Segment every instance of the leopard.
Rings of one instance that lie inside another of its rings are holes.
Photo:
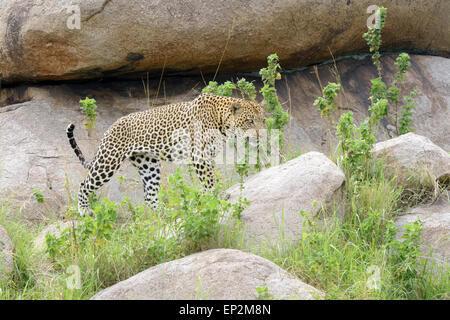
[[[143,111],[133,112],[118,119],[107,129],[102,138],[92,161],[87,162],[75,139],[74,134],[75,125],[72,123],[67,126],[66,132],[70,145],[81,163],[87,171],[85,178],[80,185],[78,193],[78,211],[81,216],[87,215],[94,216],[89,204],[89,197],[112,178],[125,160],[129,160],[139,173],[144,188],[145,202],[153,211],[158,209],[158,194],[161,182],[161,162],[188,159],[203,187],[204,192],[211,191],[215,185],[215,179],[214,175],[215,165],[214,157],[217,153],[217,141],[233,137],[252,139],[258,139],[259,133],[265,124],[263,103],[259,103],[253,100],[228,96],[221,96],[209,93],[202,93],[193,100],[148,108]]]

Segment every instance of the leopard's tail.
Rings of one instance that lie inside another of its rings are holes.
[[[82,165],[87,169],[89,169],[91,165],[90,163],[87,163],[82,152],[78,146],[74,137],[73,131],[74,133],[75,126],[74,124],[70,124],[67,128],[66,131],[69,142],[74,151],[76,155],[79,159]]]

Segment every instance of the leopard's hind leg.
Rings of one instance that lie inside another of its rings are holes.
[[[144,153],[133,153],[129,158],[130,162],[137,168],[142,180],[144,188],[145,198],[145,202],[150,205],[152,210],[155,211],[158,205],[158,195],[160,184],[161,179],[160,166],[160,160],[154,157],[149,153],[142,152]]]
[[[119,150],[112,146],[109,148],[103,143],[100,147],[94,160],[90,165],[85,180],[81,183],[78,195],[78,210],[81,216],[87,214],[92,215],[92,211],[89,207],[89,196],[98,189],[110,180],[114,174],[120,167],[122,163],[128,156],[126,150]]]

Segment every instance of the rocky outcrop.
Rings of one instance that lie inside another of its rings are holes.
[[[69,145],[65,133],[66,126],[71,122],[76,123],[75,136],[88,161],[92,159],[101,137],[110,124],[123,115],[148,108],[142,81],[116,81],[58,85],[4,87],[0,92],[0,200],[13,200],[12,204],[22,209],[23,217],[35,220],[55,213],[62,214],[69,200],[67,190],[71,190],[71,197],[75,196],[79,184],[85,172]],[[450,59],[416,55],[411,57],[412,66],[406,75],[405,91],[417,87],[419,92],[413,113],[413,128],[416,133],[427,137],[446,151],[450,151],[450,132],[447,127],[450,116],[450,75],[444,70],[450,70]],[[318,151],[330,154],[330,138],[327,132],[331,129],[328,122],[322,118],[313,102],[321,93],[320,84],[312,68],[282,74],[282,81],[277,81],[277,90],[284,107],[292,116],[285,133],[286,146],[298,151]],[[339,114],[351,110],[358,123],[367,116],[368,83],[377,75],[370,57],[362,58],[350,58],[336,62],[346,95],[339,94],[338,101],[344,108]],[[158,81],[149,81],[150,104],[155,106],[175,102],[191,100],[198,95],[204,85],[200,77],[169,77],[164,80],[156,100]],[[107,196],[116,201],[126,195],[135,201],[143,201],[142,186],[135,169],[126,162],[116,176],[126,177],[127,181],[121,183],[115,178],[99,190],[99,196]],[[87,96],[97,99],[98,109],[96,127],[90,137],[83,125],[84,117],[79,108],[79,101]],[[383,72],[390,84],[394,73],[393,66],[395,55],[382,57]],[[330,65],[320,65],[316,71],[322,84],[335,80],[330,70]],[[382,122],[379,131],[378,142],[391,138],[387,122]],[[39,204],[33,195],[33,191],[37,186],[46,201]],[[224,74],[217,77],[219,82],[231,79],[229,75]],[[249,80],[254,80],[259,87],[258,78],[245,76]]]
[[[7,281],[7,280],[14,269],[13,254],[13,244],[7,233],[7,232],[3,226],[0,226],[0,281]]]
[[[430,139],[413,133],[409,133],[399,136],[399,137],[375,144],[372,152],[378,158],[383,160],[388,174],[392,175],[396,175],[399,182],[405,185],[410,184],[409,178],[413,176],[423,185],[429,184],[433,185],[437,181],[450,181],[450,154],[434,144]]]
[[[285,68],[300,67],[331,59],[330,51],[337,57],[342,55],[368,52],[368,48],[361,35],[368,29],[366,25],[370,15],[366,9],[375,3],[371,0],[326,0],[316,1],[313,6],[308,0],[292,0],[212,1],[198,0],[186,2],[172,1],[143,2],[136,0],[94,0],[74,2],[70,0],[53,1],[31,0],[4,0],[0,9],[0,72],[4,83],[27,81],[58,80],[132,76],[149,71],[155,77],[164,69],[166,74],[214,72],[220,62],[220,71],[255,71],[264,66],[268,55],[277,51]],[[383,31],[383,49],[390,51],[409,50],[448,56],[450,52],[450,2],[446,0],[379,0],[376,5],[388,7],[387,23]]]
[[[257,244],[267,240],[275,240],[282,236],[289,240],[297,240],[301,238],[304,217],[300,215],[300,211],[305,211],[315,217],[322,207],[331,207],[334,203],[337,209],[342,197],[341,187],[345,180],[345,175],[336,165],[323,154],[316,152],[309,152],[279,166],[272,167],[250,177],[245,181],[242,196],[251,203],[242,213],[241,220],[245,229],[245,234],[249,244]],[[235,185],[227,191],[230,195],[230,202],[236,202],[240,195],[240,185]]]
[[[278,82],[277,90],[284,107],[293,117],[287,128],[286,138],[287,144],[291,143],[293,148],[301,147],[301,151],[312,150],[321,151],[328,154],[336,144],[330,143],[329,130],[334,133],[335,129],[330,127],[328,121],[320,117],[317,106],[313,105],[315,99],[321,95],[321,88],[329,82],[337,82],[331,71],[335,69],[334,65],[322,65],[317,67],[317,77],[314,68],[308,68],[301,71],[283,74],[283,79]],[[402,89],[404,93],[409,93],[413,88],[417,88],[419,92],[415,99],[416,110],[412,110],[412,129],[416,133],[427,137],[446,151],[450,151],[450,133],[448,122],[450,118],[450,67],[450,59],[439,57],[411,55],[411,67],[405,75],[405,82]],[[335,119],[345,112],[351,111],[357,123],[361,123],[368,115],[368,110],[370,91],[370,80],[377,77],[375,69],[370,57],[353,57],[336,62],[336,66],[343,87],[336,100],[340,108]],[[387,55],[382,57],[383,76],[388,86],[392,84],[395,72],[394,62],[397,55]],[[383,141],[396,136],[392,129],[391,122],[384,119],[381,124],[378,132],[377,141]],[[391,120],[392,116],[394,110],[391,110]]]
[[[399,238],[403,233],[403,228],[405,225],[420,219],[422,227],[421,240],[421,250],[425,258],[430,258],[430,250],[432,250],[432,258],[437,264],[444,265],[446,263],[450,263],[450,205],[449,194],[440,198],[438,201],[431,205],[423,205],[412,209],[399,216],[397,219],[396,224],[400,229],[398,236]]]
[[[83,125],[83,116],[79,111],[79,99],[84,96],[96,96],[95,90],[81,91],[76,95],[65,86],[54,88],[46,88],[47,95],[41,95],[31,101],[10,105],[0,109],[0,200],[11,200],[11,206],[21,210],[13,210],[14,214],[20,213],[25,219],[38,220],[45,216],[50,216],[63,213],[67,203],[71,202],[70,198],[75,198],[78,187],[86,172],[73,153],[68,142],[65,132],[67,125],[72,122],[76,123],[75,135],[80,146],[89,161],[94,155],[100,139],[106,130],[115,120],[128,113],[146,108],[146,104],[137,105],[136,100],[124,99],[117,95],[113,99],[107,91],[98,94],[102,96],[100,105],[106,106],[99,113],[95,129],[90,137]],[[125,175],[134,181],[122,184],[115,178],[98,194],[120,200],[122,196],[128,195],[135,200],[144,198],[141,192],[142,187],[136,171],[125,164],[116,176]],[[38,202],[33,194],[36,189],[42,195],[45,202]]]
[[[101,291],[91,298],[95,300],[170,300],[193,299],[223,300],[234,299],[255,299],[258,287],[266,286],[270,296],[276,299],[295,299],[308,300],[323,297],[323,293],[311,286],[304,283],[264,258],[237,250],[227,249],[216,249],[202,252],[155,266],[128,279]]]

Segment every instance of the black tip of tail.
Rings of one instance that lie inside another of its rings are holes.
[[[73,138],[73,133],[75,126],[74,124],[69,124],[69,125],[66,130],[67,135],[69,139]]]

